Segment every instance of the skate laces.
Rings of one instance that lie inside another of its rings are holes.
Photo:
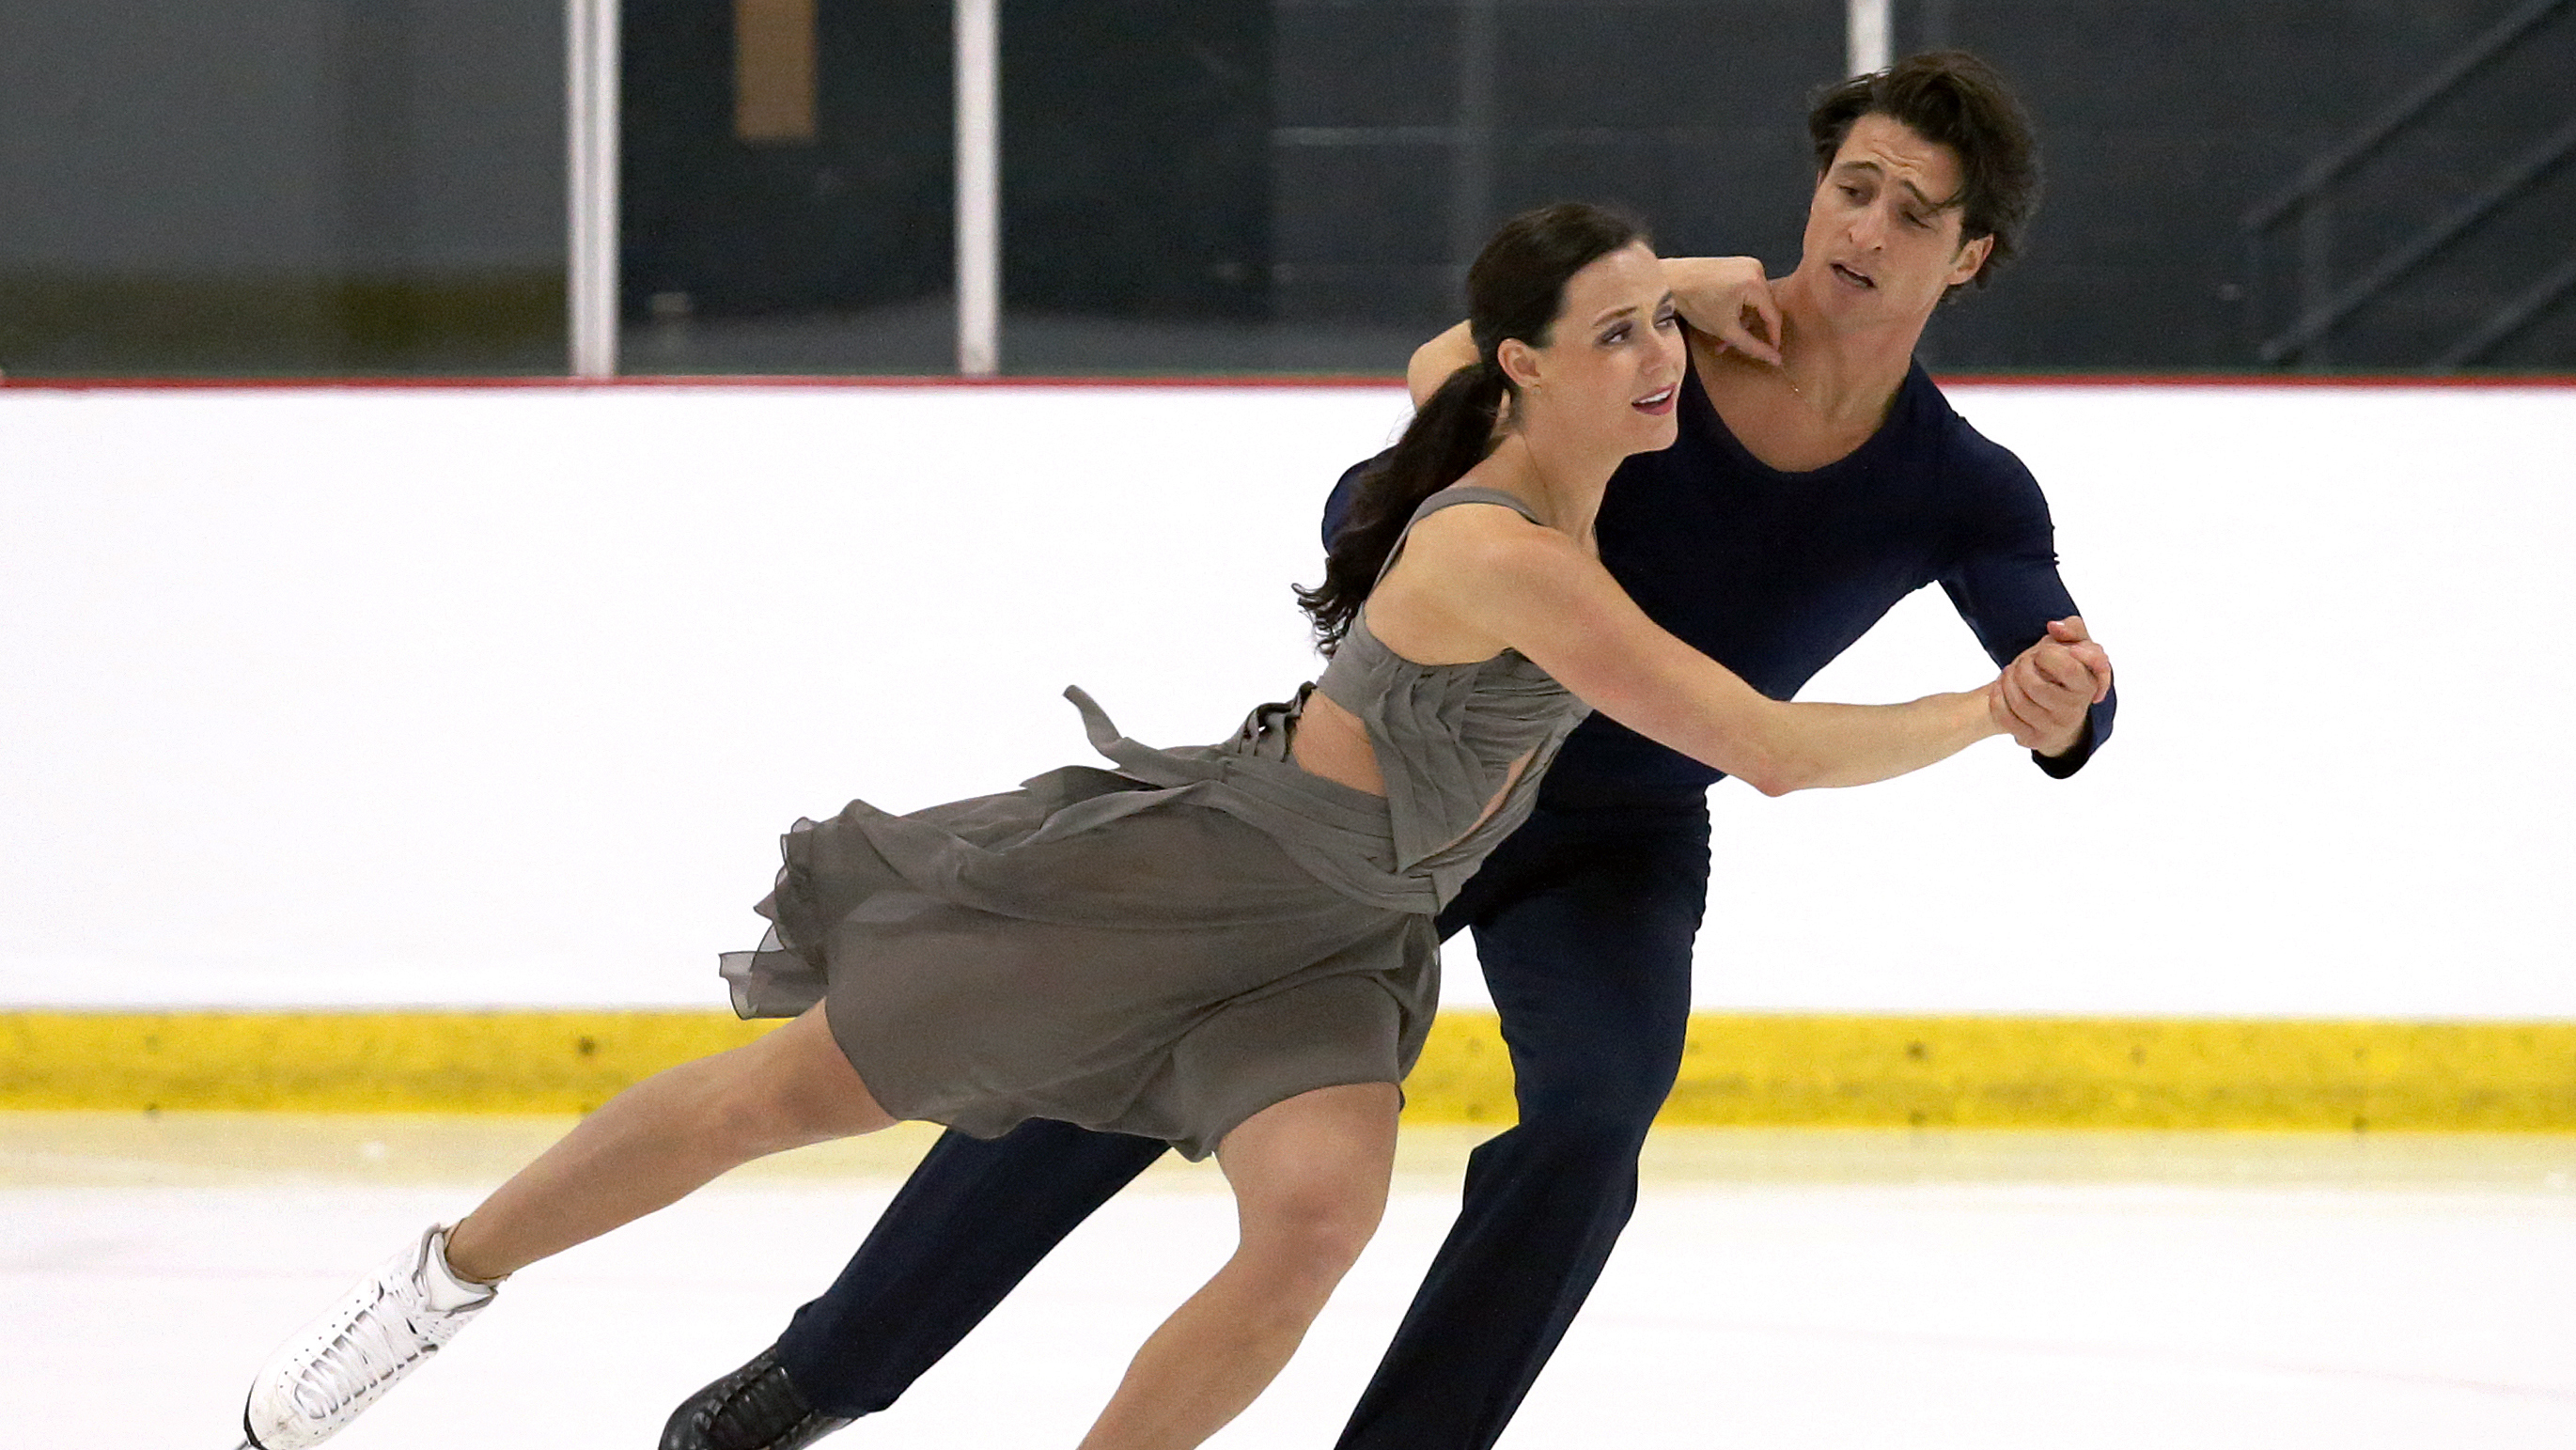
[[[442,1312],[420,1301],[412,1272],[396,1269],[374,1282],[372,1297],[352,1310],[298,1378],[291,1395],[301,1412],[317,1419],[329,1418],[382,1390],[421,1357],[436,1351],[470,1309]]]

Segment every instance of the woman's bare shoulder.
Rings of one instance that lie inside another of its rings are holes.
[[[1469,566],[1510,568],[1527,567],[1579,550],[1565,534],[1536,521],[1507,504],[1487,499],[1464,499],[1423,517],[1414,525],[1408,540],[1408,557],[1415,548]]]
[[[1495,627],[1509,611],[1502,603],[1520,594],[1561,594],[1590,561],[1572,540],[1506,506],[1469,500],[1438,511],[1416,522],[1402,557],[1369,601],[1372,630],[1401,656],[1427,663],[1464,662],[1488,657],[1510,643]]]

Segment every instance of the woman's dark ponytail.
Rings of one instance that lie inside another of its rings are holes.
[[[1316,587],[1296,590],[1301,604],[1310,615],[1319,647],[1331,654],[1374,585],[1399,537],[1423,499],[1453,483],[1480,462],[1496,443],[1496,420],[1511,386],[1499,365],[1483,359],[1452,374],[1418,410],[1393,451],[1363,478],[1328,551],[1324,581]]]
[[[1644,238],[1636,223],[1604,208],[1565,202],[1521,215],[1506,223],[1480,253],[1469,273],[1470,332],[1477,349],[1477,361],[1456,371],[1422,404],[1395,447],[1362,480],[1329,549],[1323,582],[1296,590],[1323,653],[1330,654],[1347,632],[1419,504],[1472,470],[1495,446],[1504,403],[1518,394],[1496,357],[1501,342],[1514,337],[1545,347],[1568,280],[1593,260]]]

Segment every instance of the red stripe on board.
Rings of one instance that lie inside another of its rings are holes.
[[[1943,387],[1964,386],[2044,387],[2122,387],[2341,389],[2551,389],[2576,387],[2576,374],[2488,375],[2425,375],[2391,374],[2330,375],[2192,373],[2157,374],[2025,373],[1939,374],[1936,379]]]
[[[670,388],[771,390],[1011,388],[1118,390],[1264,390],[1402,387],[1401,376],[1304,375],[1125,377],[1023,377],[969,378],[947,375],[904,376],[654,375],[597,380],[555,376],[376,378],[142,378],[0,379],[0,389],[15,391],[259,391],[604,390]],[[2494,375],[2326,375],[2202,373],[2134,374],[1944,373],[1936,379],[1943,387],[2398,389],[2576,389],[2576,374]]]
[[[815,389],[1034,388],[1057,389],[1248,389],[1401,388],[1402,376],[1311,375],[1128,377],[1019,377],[971,378],[948,375],[903,376],[663,375],[591,379],[551,376],[521,377],[322,378],[122,378],[0,379],[0,388],[31,391],[200,391],[233,390],[385,391],[505,389],[557,390],[655,388]]]

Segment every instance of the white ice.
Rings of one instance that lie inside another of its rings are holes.
[[[1716,1131],[1657,1135],[1641,1207],[1605,1279],[1503,1443],[1507,1447],[2046,1447],[2050,1450],[2566,1446],[2576,1437],[2576,1138]],[[229,1448],[246,1377],[276,1342],[430,1220],[452,1216],[563,1125],[559,1120],[0,1113],[0,1389],[17,1443]],[[352,1450],[472,1446],[651,1447],[673,1403],[769,1342],[793,1308],[828,1282],[926,1140],[908,1135],[756,1165],[678,1207],[523,1274],[455,1347],[334,1443]],[[834,1437],[836,1450],[1072,1444],[1142,1337],[1226,1252],[1232,1223],[1220,1181],[1209,1168],[1157,1170],[1067,1243],[992,1319],[897,1406]],[[1386,1227],[1278,1386],[1213,1444],[1240,1450],[1328,1447],[1449,1220],[1469,1131],[1414,1130]]]

